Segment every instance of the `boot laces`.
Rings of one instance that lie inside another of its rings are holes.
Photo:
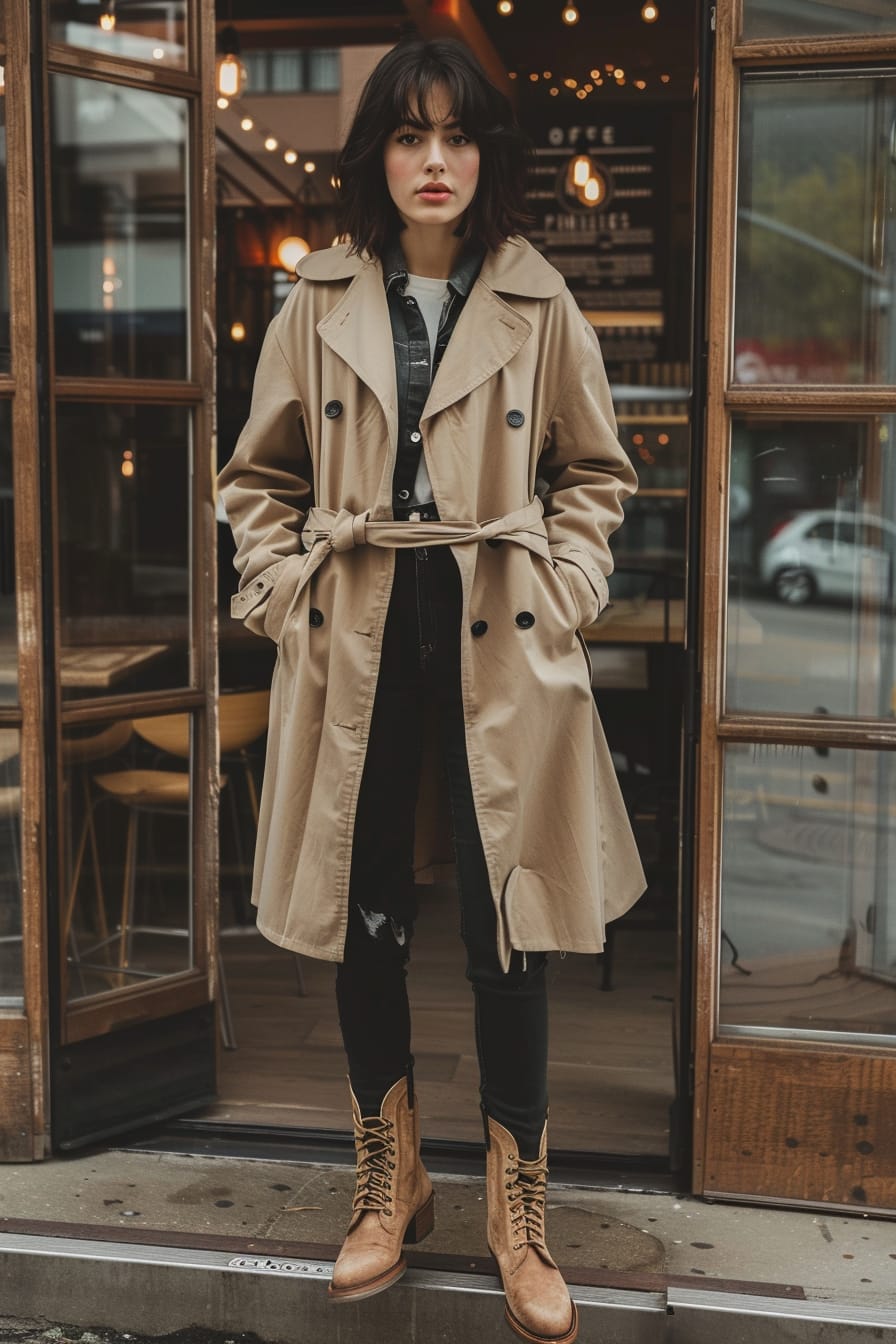
[[[356,1127],[355,1138],[357,1157],[357,1181],[352,1213],[371,1211],[383,1212],[387,1216],[391,1216],[393,1173],[395,1169],[395,1143],[393,1122],[380,1116],[363,1118],[360,1127]]]
[[[546,1157],[528,1161],[518,1158],[516,1154],[508,1154],[508,1161],[512,1164],[504,1170],[509,1179],[505,1187],[508,1191],[511,1232],[514,1238],[513,1249],[518,1250],[532,1244],[546,1249],[544,1220],[548,1171]]]

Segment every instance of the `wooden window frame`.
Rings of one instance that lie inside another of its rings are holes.
[[[707,447],[701,525],[704,580],[700,627],[701,740],[696,799],[694,1077],[694,1192],[725,1198],[832,1204],[850,1209],[896,1204],[896,1188],[891,1175],[866,1160],[859,1177],[853,1137],[844,1119],[838,1180],[827,1188],[821,1178],[802,1182],[787,1165],[772,1169],[764,1184],[757,1165],[778,1148],[776,1096],[754,1103],[751,1120],[761,1119],[748,1145],[742,1168],[717,1139],[726,1126],[734,1135],[742,1118],[731,1113],[731,1096],[749,1090],[759,1067],[772,1088],[815,1068],[829,1078],[833,1097],[838,1076],[872,1078],[869,1110],[883,1122],[883,1107],[896,1089],[896,1049],[885,1043],[864,1046],[785,1039],[744,1031],[728,1037],[720,1035],[718,1017],[721,934],[722,819],[724,752],[728,743],[817,745],[896,751],[896,723],[873,719],[730,711],[725,708],[727,631],[728,501],[732,419],[741,414],[772,420],[893,414],[894,390],[891,386],[738,386],[732,383],[735,253],[741,76],[756,67],[785,70],[838,64],[858,68],[896,59],[896,36],[742,42],[742,0],[717,5],[710,211],[713,228],[707,292],[708,370],[705,433]],[[837,1124],[835,1108],[828,1117],[832,1128]]]

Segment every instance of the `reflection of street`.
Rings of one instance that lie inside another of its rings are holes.
[[[896,798],[887,788],[888,764],[879,754],[833,749],[821,755],[812,747],[736,746],[728,750],[724,814],[722,925],[726,939],[723,946],[720,1020],[726,1024],[896,1034],[896,938],[896,894],[888,875],[896,860]]]
[[[726,706],[732,710],[759,710],[773,712],[814,713],[822,709],[829,714],[890,716],[892,686],[880,679],[892,657],[896,635],[896,618],[892,612],[875,611],[873,622],[845,606],[816,604],[792,608],[767,597],[747,597],[728,601],[728,672]],[[864,618],[869,636],[874,632],[874,643],[859,644]]]

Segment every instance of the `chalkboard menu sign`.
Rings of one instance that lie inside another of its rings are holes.
[[[529,239],[565,277],[582,311],[598,332],[611,380],[634,362],[655,361],[664,358],[668,308],[670,170],[669,129],[663,125],[663,109],[620,105],[600,117],[589,108],[552,119],[548,106],[533,137],[536,145],[528,198],[535,224],[526,231]]]

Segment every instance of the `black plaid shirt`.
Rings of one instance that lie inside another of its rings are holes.
[[[396,368],[398,413],[398,439],[396,465],[393,477],[393,508],[399,517],[412,499],[422,446],[419,423],[435,374],[464,304],[484,260],[485,250],[470,248],[463,251],[447,284],[448,296],[443,307],[433,357],[425,322],[415,299],[405,295],[409,272],[397,238],[386,251],[383,261],[383,271],[391,322]]]

